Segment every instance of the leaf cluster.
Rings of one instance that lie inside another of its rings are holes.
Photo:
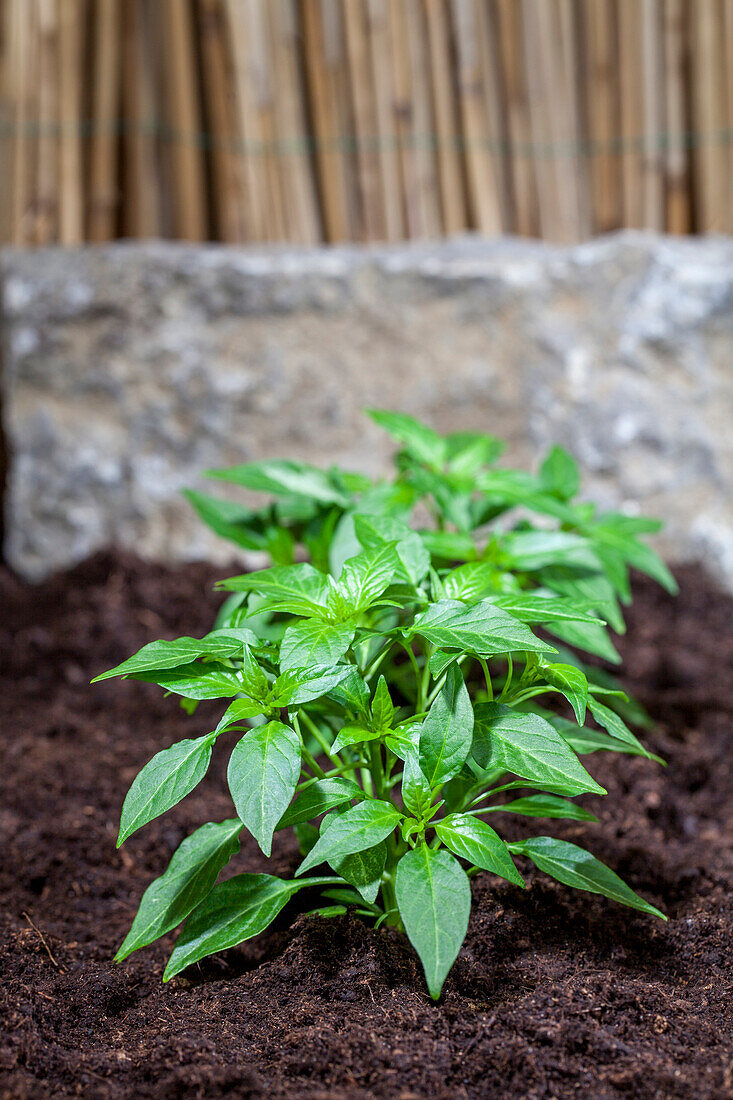
[[[241,547],[268,552],[273,565],[219,583],[228,594],[211,634],[152,643],[98,679],[122,675],[157,684],[193,711],[202,699],[221,699],[226,707],[214,729],[161,750],[138,774],[124,802],[118,843],[178,803],[204,778],[217,741],[230,742],[227,777],[236,817],[202,826],[180,844],[164,873],[147,888],[118,960],[184,923],[165,971],[165,980],[211,953],[240,943],[264,930],[297,891],[315,888],[313,911],[330,916],[351,907],[363,918],[403,928],[422,961],[429,992],[437,998],[467,932],[471,876],[485,870],[522,889],[525,860],[565,885],[600,894],[649,914],[663,916],[600,861],[579,846],[544,835],[507,843],[493,826],[511,817],[596,821],[577,797],[606,794],[586,768],[586,757],[601,750],[650,756],[632,729],[647,722],[643,710],[624,693],[599,662],[620,662],[609,629],[624,631],[622,608],[630,599],[629,568],[640,569],[674,592],[675,581],[643,537],[660,527],[653,520],[606,512],[577,499],[581,477],[572,456],[554,446],[534,474],[495,465],[503,446],[492,436],[467,431],[441,436],[405,414],[376,410],[369,415],[400,444],[391,481],[282,460],[251,463],[212,472],[215,478],[268,496],[259,510],[191,491],[189,498],[206,524]],[[241,874],[218,880],[247,829],[268,857],[276,831],[294,828],[303,860],[290,881],[266,874]]]

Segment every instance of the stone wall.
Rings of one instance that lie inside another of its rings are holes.
[[[10,467],[6,506],[6,557],[20,573],[37,579],[112,542],[164,559],[231,556],[231,548],[205,531],[178,493],[184,486],[202,486],[201,469],[264,456],[288,456],[378,472],[388,460],[389,443],[359,412],[363,406],[399,407],[442,429],[486,429],[509,438],[509,459],[531,464],[552,440],[571,448],[586,471],[585,491],[602,502],[659,515],[669,522],[661,547],[672,559],[698,558],[733,585],[733,241],[622,234],[566,249],[533,242],[460,240],[440,244],[379,249],[253,250],[157,243],[2,254],[0,265],[3,316],[4,412]]]

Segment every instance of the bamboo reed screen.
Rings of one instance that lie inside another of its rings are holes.
[[[511,233],[571,241],[618,227],[645,227],[676,232],[733,232],[733,0],[0,0],[0,240],[20,245],[157,236],[237,242],[375,240],[432,237],[473,229],[486,234]]]

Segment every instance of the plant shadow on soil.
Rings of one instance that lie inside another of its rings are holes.
[[[666,770],[642,759],[601,753],[585,759],[610,796],[583,800],[600,816],[600,824],[503,818],[499,826],[509,838],[546,831],[585,845],[671,916],[667,925],[593,896],[570,891],[524,866],[530,888],[524,892],[483,873],[473,881],[474,904],[468,937],[437,1006],[429,1000],[410,944],[391,929],[375,932],[349,915],[331,921],[307,917],[292,903],[263,937],[209,960],[165,987],[160,978],[173,936],[115,966],[110,959],[127,930],[140,895],[184,836],[202,822],[232,816],[225,783],[226,751],[217,755],[208,777],[184,803],[115,850],[116,828],[124,792],[141,765],[163,746],[206,729],[220,708],[206,703],[191,717],[151,685],[112,681],[90,687],[89,679],[153,638],[206,633],[218,601],[211,584],[227,570],[198,564],[169,569],[110,552],[35,588],[2,573],[0,702],[4,746],[0,801],[2,914],[0,1097],[131,1097],[418,1098],[531,1097],[728,1097],[732,1095],[733,927],[733,602],[694,566],[677,570],[682,594],[675,600],[638,578],[626,636],[620,639],[626,685],[644,702],[656,722],[646,742],[670,763]],[[293,841],[280,833],[268,869],[289,876],[299,860]],[[233,871],[264,869],[266,864],[253,842],[245,840]]]

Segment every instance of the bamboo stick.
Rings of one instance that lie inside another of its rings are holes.
[[[39,44],[38,109],[38,139],[36,181],[35,222],[33,233],[33,242],[39,245],[46,245],[56,241],[58,234],[59,158],[58,109],[59,81],[58,63],[59,55],[58,28],[58,9],[57,0],[39,0],[37,11]]]
[[[122,71],[122,102],[123,106],[122,149],[123,183],[122,223],[124,236],[136,238],[159,237],[162,227],[155,144],[155,94],[152,74],[150,29],[145,18],[145,0],[128,0],[123,8]]]
[[[84,200],[81,133],[82,117],[81,85],[78,78],[83,55],[85,8],[84,0],[67,0],[59,6],[59,121],[60,127],[59,146],[59,242],[66,245],[79,244],[84,238]]]
[[[623,223],[625,227],[642,227],[644,223],[644,195],[642,154],[643,140],[643,100],[641,51],[642,33],[640,0],[618,0],[620,97],[620,120]]]
[[[237,167],[234,77],[227,37],[223,0],[199,0],[199,33],[201,48],[205,119],[210,136],[211,202],[214,235],[223,242],[238,243],[246,239],[242,206],[245,198],[240,189],[241,177]]]
[[[269,26],[265,6],[268,0],[247,0],[243,7],[247,16],[246,33],[248,45],[248,65],[250,80],[250,88],[254,109],[253,118],[255,140],[260,149],[260,176],[264,187],[263,198],[267,228],[267,240],[280,241],[286,239],[286,218],[281,183],[284,175],[281,171],[282,155],[277,144],[274,105],[274,93],[271,77],[273,66],[272,43],[269,36]]]
[[[665,0],[664,19],[665,129],[666,133],[665,154],[666,188],[666,228],[669,233],[682,234],[689,232],[691,221],[689,159],[686,136],[690,126],[687,110],[686,83],[686,30],[684,4],[683,0]]]
[[[586,64],[584,74],[583,98],[585,103],[589,153],[590,216],[594,233],[605,233],[621,225],[620,183],[620,164],[617,143],[619,128],[619,96],[615,10],[614,0],[588,0],[580,9],[583,20],[581,31],[585,46]]]
[[[93,241],[105,241],[114,238],[119,197],[117,179],[117,159],[119,144],[117,121],[120,103],[120,53],[121,9],[118,0],[97,0],[93,55],[92,130],[90,148],[90,175],[87,226],[87,237]]]
[[[171,173],[170,178],[173,202],[175,234],[180,238],[194,241],[206,239],[207,233],[201,141],[201,122],[196,96],[196,67],[191,9],[188,4],[179,0],[158,0],[161,6],[161,19],[165,36],[161,44],[165,81],[165,104],[166,118],[171,131],[170,152]]]
[[[660,231],[664,228],[664,187],[662,137],[664,129],[663,76],[663,50],[661,10],[658,0],[639,0],[641,16],[642,81],[643,97],[643,141],[642,164],[643,200],[643,223],[645,228]]]
[[[426,0],[425,12],[432,78],[432,91],[443,231],[450,236],[467,228],[466,192],[462,169],[462,163],[457,140],[460,125],[457,104],[455,100],[450,52],[450,29],[443,0]]]
[[[728,207],[731,201],[730,182],[726,177],[727,151],[723,141],[725,96],[723,72],[723,49],[717,16],[720,12],[718,6],[708,0],[701,0],[690,8],[692,28],[692,112],[694,132],[693,163],[697,204],[696,215],[696,228],[703,233],[723,232],[728,222]]]
[[[393,81],[390,54],[390,35],[388,5],[393,0],[367,0],[367,22],[372,80],[375,91],[376,136],[385,213],[386,240],[395,241],[402,239],[406,231],[400,181],[400,157],[393,122],[392,108],[393,98]]]
[[[386,234],[386,219],[378,148],[375,139],[377,128],[377,113],[369,54],[369,42],[365,8],[361,0],[343,0],[344,24],[354,118],[359,190],[364,223],[364,231],[367,240],[383,240]]]
[[[33,203],[35,143],[30,132],[33,123],[34,105],[34,71],[35,29],[34,10],[22,0],[9,0],[8,28],[9,50],[8,58],[9,86],[9,98],[11,102],[13,134],[12,139],[12,243],[21,246],[31,241],[34,216]]]
[[[728,200],[726,206],[726,217],[724,227],[726,233],[733,234],[733,199],[730,194],[731,186],[733,179],[733,0],[723,0],[722,21],[723,19],[722,36],[724,44],[723,59],[723,70],[726,78],[723,126],[724,142],[728,155],[728,165],[725,178],[728,182]]]
[[[0,244],[8,243],[12,240],[13,224],[13,148],[12,141],[13,105],[11,79],[11,62],[10,58],[12,29],[11,6],[9,0],[3,0],[0,4],[0,164],[4,166],[4,170],[0,172]]]
[[[268,3],[274,57],[275,103],[277,136],[283,149],[280,166],[283,187],[288,239],[303,244],[313,244],[322,239],[310,146],[304,106],[304,86],[301,78],[295,0],[279,0],[277,4]]]
[[[346,189],[342,135],[339,126],[339,112],[329,69],[335,64],[333,34],[333,8],[329,13],[329,44],[325,42],[324,13],[320,0],[301,0],[302,25],[307,78],[310,95],[310,119],[315,142],[317,172],[326,241],[333,242],[348,239],[350,226],[349,207]]]
[[[488,236],[500,233],[502,228],[501,202],[496,167],[499,152],[497,135],[491,133],[486,112],[485,91],[482,81],[481,56],[477,40],[476,13],[472,0],[452,0],[451,7],[452,22],[456,46],[458,93],[472,226]]]
[[[524,236],[534,236],[539,232],[538,221],[536,183],[530,155],[531,134],[524,52],[522,46],[521,10],[516,0],[497,0],[497,25],[507,131],[509,184],[511,212],[509,216],[512,230]]]

